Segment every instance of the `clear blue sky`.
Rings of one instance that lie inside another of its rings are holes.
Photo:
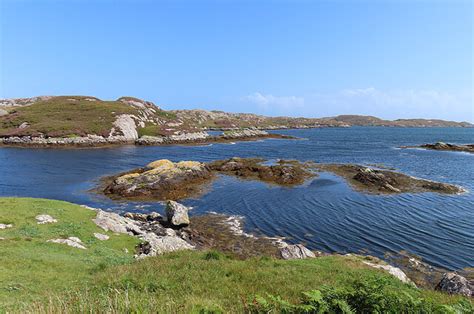
[[[167,109],[184,108],[218,109],[237,112],[253,112],[271,115],[329,116],[339,114],[371,114],[386,118],[402,118],[419,117],[474,121],[473,102],[473,1],[359,1],[355,0],[335,1],[94,1],[44,1],[0,0],[1,46],[0,80],[0,98],[71,94],[96,96],[103,99],[114,99],[124,94],[150,100]]]

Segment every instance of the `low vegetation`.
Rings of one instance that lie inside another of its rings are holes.
[[[144,313],[149,312],[199,312],[203,313],[220,312],[253,312],[257,313],[280,312],[371,312],[375,313],[424,312],[470,313],[474,309],[471,302],[465,298],[416,288],[397,279],[382,271],[368,267],[355,257],[333,255],[313,259],[285,261],[267,257],[256,257],[244,260],[235,259],[216,251],[182,251],[132,262],[132,254],[137,238],[125,235],[108,234],[111,239],[104,241],[95,240],[92,233],[101,231],[91,221],[95,214],[92,210],[64,202],[39,199],[1,198],[0,223],[11,224],[11,228],[0,230],[0,271],[0,311],[17,312],[24,311],[62,313],[89,312],[93,313],[110,312]],[[56,243],[46,243],[47,239],[77,235],[88,249],[83,250]],[[56,223],[40,225],[34,219],[39,214],[48,214],[57,219]]]

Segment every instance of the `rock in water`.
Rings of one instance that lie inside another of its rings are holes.
[[[444,273],[443,277],[436,287],[435,289],[446,292],[450,294],[460,294],[466,296],[474,296],[474,288],[465,277],[459,275],[453,272],[448,273]]]
[[[280,249],[281,257],[286,260],[293,259],[299,259],[312,258],[316,257],[315,254],[304,246],[300,244],[295,244],[297,245],[287,245],[283,247]]]
[[[46,214],[41,214],[43,215],[38,215],[34,218],[37,220],[37,224],[41,224],[54,223],[58,221],[51,216]]]
[[[171,225],[176,226],[180,226],[189,225],[189,218],[188,213],[189,209],[185,206],[181,204],[174,201],[168,201],[166,207],[166,213],[168,221]]]

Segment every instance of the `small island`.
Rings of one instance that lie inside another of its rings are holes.
[[[419,148],[431,150],[448,151],[461,152],[474,153],[474,144],[463,144],[465,145],[447,143],[441,142],[436,142],[438,143],[430,144],[424,144],[416,146],[403,146],[400,148]]]

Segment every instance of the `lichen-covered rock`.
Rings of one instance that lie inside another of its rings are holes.
[[[106,231],[111,231],[117,233],[122,233],[135,235],[144,233],[143,232],[135,221],[121,216],[115,213],[105,212],[107,211],[98,210],[96,216],[93,220],[96,225],[100,227]]]
[[[148,233],[141,236],[140,237],[144,242],[138,247],[137,258],[141,258],[147,256],[154,256],[176,251],[194,249],[194,246],[177,236],[159,236],[153,233]]]
[[[168,201],[166,205],[166,212],[167,218],[169,223],[174,226],[178,226],[189,225],[189,218],[188,213],[189,209],[185,206],[181,204],[174,201]]]
[[[474,296],[474,288],[465,277],[462,276],[453,272],[448,273],[444,273],[443,277],[436,287],[436,290],[444,291],[450,294],[459,294],[470,297],[470,296]]]
[[[109,239],[110,237],[107,235],[99,233],[94,233],[94,237],[98,239],[99,240],[104,241]]]
[[[152,162],[142,169],[138,169],[130,173],[117,176],[107,186],[104,191],[108,195],[120,197],[148,197],[159,200],[173,199],[173,200],[191,196],[200,192],[203,184],[212,178],[212,174],[209,168],[203,163],[192,161],[183,161],[175,163],[165,159]]]
[[[53,223],[57,222],[57,220],[51,216],[46,214],[40,214],[42,215],[37,215],[35,218],[37,222],[37,224],[44,224]]]
[[[86,249],[86,248],[82,243],[82,242],[79,238],[75,237],[69,237],[66,239],[53,239],[46,241],[52,243],[65,244],[72,247],[82,249]]]
[[[371,267],[384,270],[401,281],[405,283],[411,283],[411,281],[407,276],[401,269],[388,264],[382,263],[384,262],[374,263],[376,262],[363,261],[363,263]]]
[[[304,246],[300,244],[291,245],[284,243],[284,245],[280,250],[281,257],[286,260],[293,259],[300,259],[313,258],[317,256],[311,251]]]

